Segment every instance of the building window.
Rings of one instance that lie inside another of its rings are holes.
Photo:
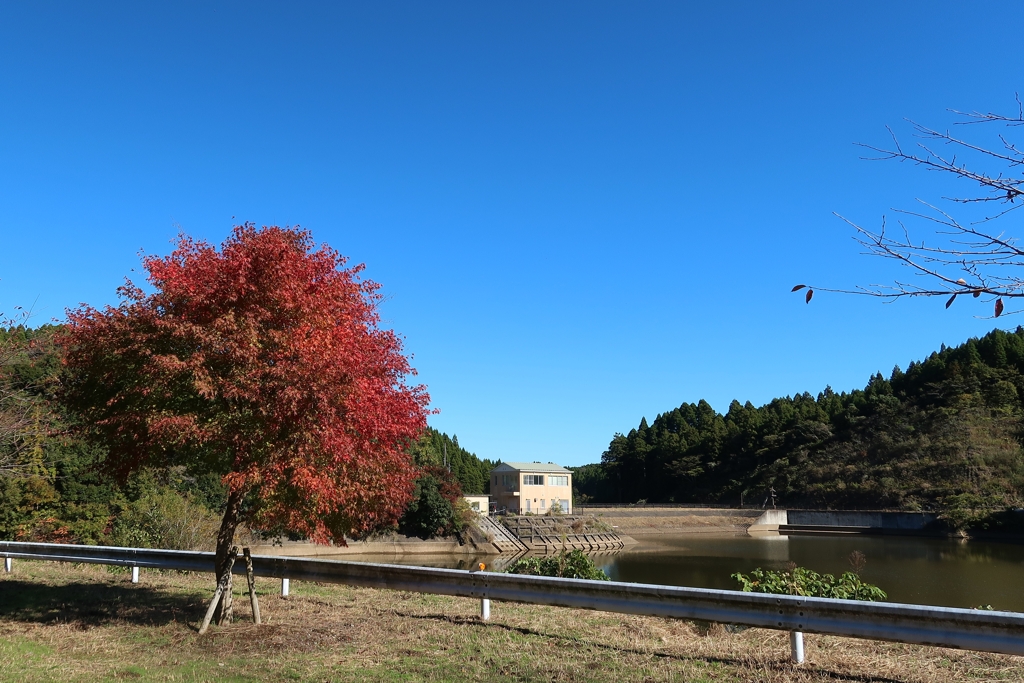
[[[523,475],[523,485],[529,485],[544,486],[544,475]]]
[[[502,475],[502,484],[507,487],[513,487],[516,482],[516,478],[512,475]]]
[[[550,475],[548,478],[548,482],[549,486],[568,486],[568,475],[560,476],[562,475]]]

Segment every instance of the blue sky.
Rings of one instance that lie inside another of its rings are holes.
[[[138,252],[165,254],[178,230],[220,244],[234,223],[300,225],[366,268],[389,296],[383,310],[388,325],[401,333],[439,412],[431,422],[483,457],[579,464],[597,461],[612,436],[683,402],[704,399],[723,412],[733,398],[760,404],[778,395],[862,387],[868,376],[993,329],[986,310],[922,299],[887,305],[870,298],[820,294],[810,306],[788,290],[798,281],[843,287],[893,280],[899,270],[861,255],[835,211],[873,227],[889,209],[940,195],[941,179],[904,165],[864,161],[853,142],[886,143],[886,124],[909,137],[904,116],[941,128],[952,122],[947,109],[1015,111],[1022,4],[972,10],[964,3],[581,3],[94,3],[23,3],[0,4],[0,312],[33,305],[36,323],[62,318],[69,305],[115,303],[115,288],[138,267]]]

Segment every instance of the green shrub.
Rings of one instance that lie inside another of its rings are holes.
[[[112,524],[110,542],[115,545],[130,547],[147,547],[183,550],[208,550],[214,547],[220,522],[219,517],[187,494],[181,494],[168,486],[146,493],[136,501],[128,502]]]
[[[955,532],[966,532],[971,529],[987,529],[991,526],[998,526],[997,520],[1000,513],[1007,509],[1005,502],[1000,496],[980,495],[969,493],[962,493],[943,497],[939,512],[939,519]]]
[[[526,575],[598,580],[608,580],[609,578],[602,569],[596,567],[592,559],[579,550],[568,551],[563,550],[557,556],[531,557],[519,559],[506,569],[506,573]]]
[[[466,524],[466,517],[460,510],[459,501],[463,500],[457,483],[449,472],[441,468],[427,467],[416,481],[413,497],[399,522],[399,529],[403,534],[427,539],[440,536],[447,536],[460,532]]]
[[[781,594],[841,599],[872,601],[886,600],[887,594],[877,586],[863,582],[855,572],[845,572],[837,579],[831,574],[819,574],[807,568],[797,567],[790,571],[775,571],[758,568],[752,571],[749,576],[739,573],[730,576],[739,583],[743,591],[774,594]]]

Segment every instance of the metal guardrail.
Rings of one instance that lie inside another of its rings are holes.
[[[879,603],[618,582],[581,580],[357,562],[254,555],[251,560],[256,576],[336,583],[367,587],[549,605],[643,615],[710,621],[764,628],[835,635],[1019,655],[1024,655],[1024,614],[891,603]],[[209,572],[214,570],[214,553],[0,541],[0,553],[3,557]],[[236,574],[245,571],[236,565]]]

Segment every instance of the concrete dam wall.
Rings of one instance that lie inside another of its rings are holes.
[[[788,510],[766,510],[748,530],[752,532],[771,531],[849,533],[904,533],[909,534],[928,533],[938,520],[937,513],[924,512],[852,511]]]

